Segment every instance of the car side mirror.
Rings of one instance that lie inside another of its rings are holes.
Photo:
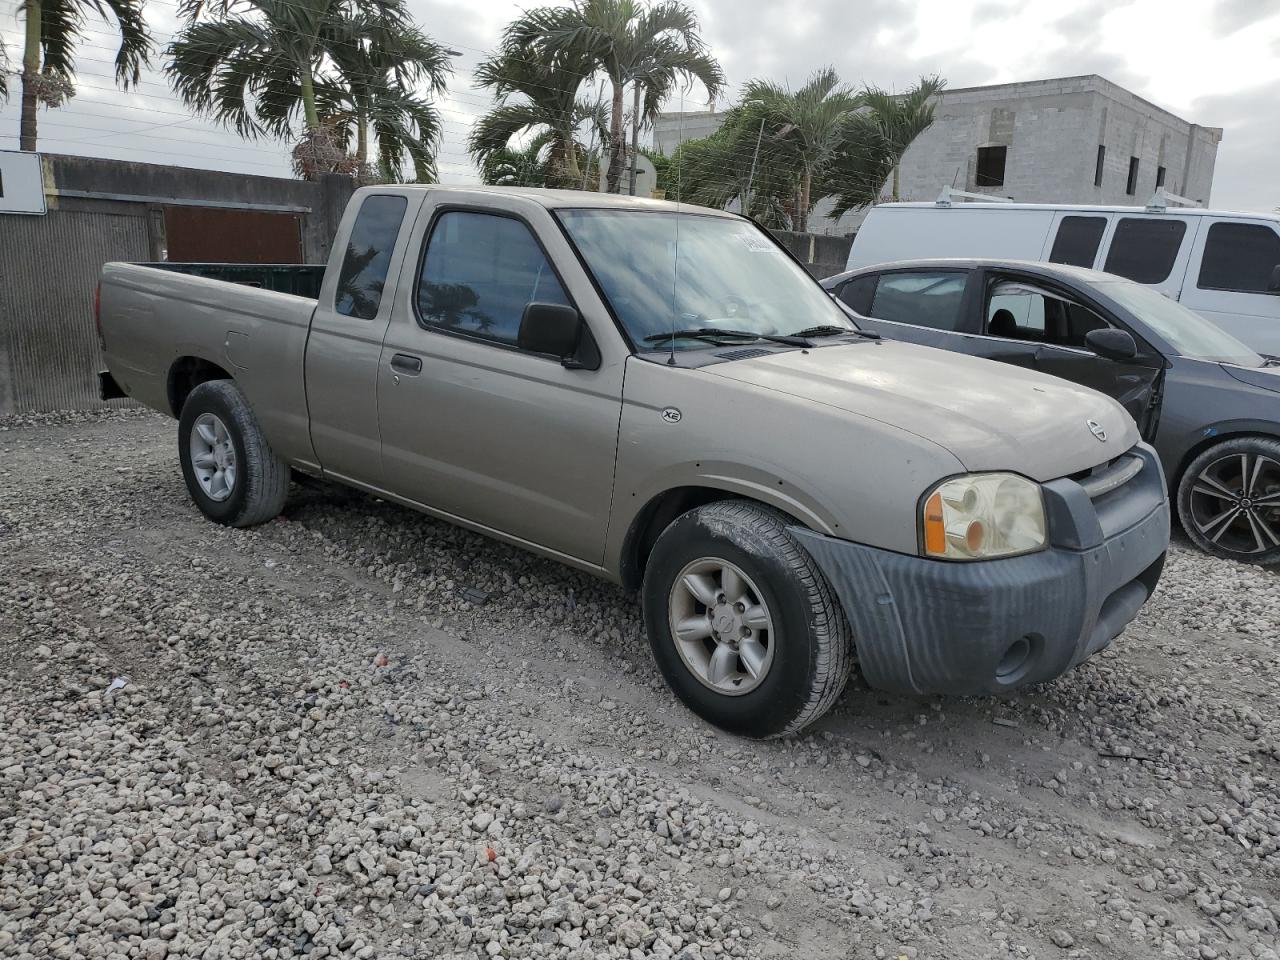
[[[573,307],[561,304],[532,302],[525,305],[517,337],[517,345],[521,350],[557,357],[566,367],[597,369],[599,365],[599,352],[592,339],[581,314]]]
[[[1280,263],[1273,268],[1271,273],[1267,288],[1268,293],[1280,293]]]
[[[1126,331],[1110,327],[1089,331],[1085,337],[1085,346],[1099,356],[1108,359],[1123,362],[1133,360],[1137,355],[1137,345],[1132,335]]]

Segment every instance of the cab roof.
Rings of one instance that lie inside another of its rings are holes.
[[[398,184],[363,188],[360,192],[397,193],[416,195],[427,193],[439,193],[459,196],[499,196],[514,197],[537,203],[549,209],[627,209],[644,211],[693,213],[737,219],[737,214],[692,204],[600,192],[526,187],[509,187],[482,185],[454,185]]]

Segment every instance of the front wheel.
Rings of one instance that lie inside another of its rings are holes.
[[[1179,517],[1187,534],[1199,548],[1217,557],[1264,565],[1280,563],[1280,442],[1262,437],[1238,437],[1215,445],[1200,453],[1188,466],[1180,481],[1177,496]]]
[[[642,596],[647,631],[658,667],[677,696],[702,719],[733,733],[758,738],[788,735],[814,721],[830,708],[845,685],[852,657],[848,624],[819,569],[787,529],[791,521],[773,509],[745,501],[721,501],[681,515],[658,537],[646,567]]]
[[[183,405],[179,422],[179,453],[183,474],[192,499],[208,518],[227,526],[246,527],[264,522],[278,515],[286,502],[291,470],[270,448],[243,393],[232,380],[219,380],[202,383],[193,390]]]

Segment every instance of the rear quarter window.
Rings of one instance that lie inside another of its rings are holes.
[[[1209,227],[1197,284],[1200,289],[1255,293],[1265,293],[1269,290],[1273,273],[1280,262],[1280,237],[1270,225],[1218,222]]]
[[[404,196],[374,195],[364,200],[348,238],[335,295],[335,310],[340,314],[368,320],[377,316],[393,250],[407,206],[407,200]]]

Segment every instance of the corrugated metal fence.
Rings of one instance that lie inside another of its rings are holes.
[[[149,260],[148,231],[144,207],[138,207],[136,214],[54,210],[43,216],[8,216],[0,220],[0,372],[0,412],[93,408],[100,405],[94,373],[100,368],[100,355],[93,319],[93,301],[97,277],[103,263],[112,260]]]
[[[290,258],[323,263],[342,212],[354,186],[350,178],[334,176],[311,182],[68,156],[43,156],[42,177],[49,208],[45,215],[0,214],[0,414],[100,407],[95,376],[102,363],[93,318],[93,299],[102,264],[112,261],[154,261],[167,256],[166,218],[188,224],[179,246],[202,259],[232,259],[224,243],[219,247],[208,223],[221,217],[225,234],[237,224],[259,225],[270,217],[291,229]]]

